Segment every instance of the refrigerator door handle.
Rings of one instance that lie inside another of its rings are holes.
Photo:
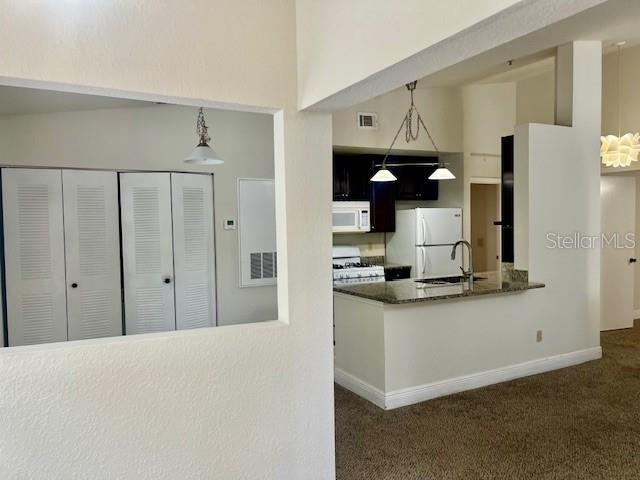
[[[423,259],[422,266],[422,275],[425,275],[426,271],[426,252],[423,251],[422,255]]]
[[[422,233],[422,239],[421,244],[423,244],[423,245],[427,243],[426,234],[426,223],[424,217],[421,217]]]

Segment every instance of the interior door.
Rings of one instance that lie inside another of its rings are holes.
[[[417,245],[439,245],[452,244],[462,238],[462,211],[458,208],[420,208],[416,210],[417,224],[416,229],[417,241]]]
[[[133,334],[175,330],[174,278],[170,173],[121,173],[120,178],[120,187],[125,313],[125,334]]]
[[[635,202],[636,178],[629,176],[602,176],[600,189],[601,203],[601,223],[602,231],[606,238],[610,238],[614,235],[618,236],[618,244],[603,245],[601,256],[601,330],[607,330],[629,328],[633,327],[634,311],[634,288],[635,250],[630,248],[624,248],[624,234],[635,233]]]
[[[174,252],[176,321],[176,329],[186,329],[216,326],[214,231],[213,192],[212,175],[172,173],[171,177]]]
[[[63,186],[66,265],[66,286],[69,340],[74,340],[122,335],[122,312],[120,259],[119,212],[117,176],[116,172],[96,171],[64,170],[62,174]]]
[[[66,308],[63,215],[61,170],[43,169],[2,169],[2,184],[7,307],[8,342],[10,346],[47,343],[67,340],[67,313]]]

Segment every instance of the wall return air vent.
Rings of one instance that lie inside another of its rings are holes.
[[[372,130],[378,130],[378,116],[376,113],[358,112],[357,115],[357,125],[359,129]]]

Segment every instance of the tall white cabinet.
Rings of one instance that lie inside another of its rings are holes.
[[[215,272],[212,177],[208,175],[169,173],[121,173],[120,185],[126,334],[133,334],[212,326],[216,325],[215,290]]]
[[[176,329],[187,329],[214,326],[216,322],[214,221],[212,176],[177,173],[171,173],[174,256]]]
[[[8,341],[9,346],[54,342],[67,340],[67,314],[62,192],[62,174],[60,170],[2,169],[2,181],[7,313]]]
[[[120,255],[118,189],[118,181],[116,172],[65,170],[62,173],[66,271],[68,330],[69,340],[122,335],[122,304]]]
[[[8,345],[13,346],[123,335],[123,326],[127,334],[143,333],[216,326],[213,184],[211,175],[174,173],[121,173],[102,171],[14,168],[1,168]]]
[[[2,172],[2,180],[8,340],[9,346],[34,344],[117,335],[122,334],[117,186],[117,178],[115,172],[101,172],[72,170],[66,171],[47,169],[22,169],[4,168]]]
[[[124,286],[125,304],[125,322],[127,334],[148,333],[175,329],[173,249],[171,209],[171,188],[169,173],[125,173],[120,175]]]

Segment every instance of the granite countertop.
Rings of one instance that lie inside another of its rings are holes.
[[[394,269],[407,268],[411,268],[411,265],[396,264],[392,263],[385,263],[387,262],[383,263],[383,267],[386,269]]]
[[[473,290],[469,289],[467,282],[441,286],[432,286],[428,284],[418,283],[415,279],[399,280],[389,282],[367,283],[333,287],[335,292],[350,295],[389,304],[401,304],[471,297],[483,295],[524,291],[532,289],[543,288],[545,284],[535,282],[503,281],[494,273],[475,275],[487,278],[474,281]]]

